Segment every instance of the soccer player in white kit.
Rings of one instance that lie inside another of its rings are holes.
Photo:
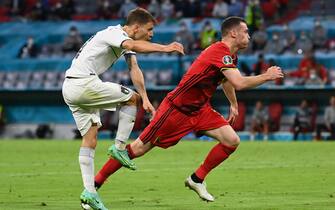
[[[149,100],[145,88],[143,75],[137,63],[135,52],[143,53],[158,52],[177,52],[184,54],[182,45],[176,42],[167,45],[163,45],[149,42],[153,35],[153,29],[156,22],[153,16],[147,10],[140,8],[130,11],[124,26],[111,26],[98,32],[85,43],[74,58],[71,67],[66,71],[64,84],[62,88],[63,98],[71,110],[77,126],[82,136],[82,142],[79,153],[79,161],[84,187],[85,188],[80,197],[82,205],[86,204],[94,209],[107,210],[98,195],[94,186],[94,158],[98,129],[101,125],[99,109],[115,110],[120,105],[118,130],[116,135],[115,144],[108,149],[111,156],[119,161],[126,167],[135,170],[137,166],[129,159],[126,147],[126,142],[133,128],[137,110],[137,106],[142,103],[143,108],[148,112],[154,114],[155,110]],[[110,68],[123,54],[129,67],[130,76],[137,93],[119,84],[108,82],[102,82],[98,76]]]

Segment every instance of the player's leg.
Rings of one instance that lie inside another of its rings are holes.
[[[214,201],[214,197],[207,191],[206,186],[204,182],[205,177],[207,176],[209,172],[220,164],[226,159],[230,156],[230,154],[234,152],[239,144],[239,137],[235,132],[230,125],[225,125],[216,129],[205,131],[204,134],[215,139],[219,141],[219,143],[213,147],[206,157],[204,161],[199,167],[191,176],[186,179],[185,184],[187,186],[191,189],[198,193],[201,198],[206,201]]]
[[[95,189],[94,184],[94,162],[95,150],[97,142],[98,123],[92,123],[92,125],[84,135],[83,134],[82,142],[79,153],[79,161],[84,187],[85,188],[80,197],[83,209],[88,207],[83,205],[85,204],[88,205],[94,209],[102,210],[107,209],[103,204]]]
[[[210,107],[208,107],[203,109],[199,114],[197,123],[195,129],[197,132],[206,135],[215,139],[220,143],[215,145],[208,154],[204,161],[196,171],[185,181],[185,185],[196,192],[199,196],[201,198],[206,201],[214,201],[214,197],[210,194],[207,191],[205,183],[203,182],[208,173],[229,157],[230,154],[233,153],[239,144],[240,140],[237,134],[225,119],[217,112]]]
[[[131,159],[126,149],[127,140],[128,140],[131,132],[134,126],[135,121],[137,112],[137,107],[140,103],[141,100],[139,95],[137,93],[133,93],[132,97],[127,101],[123,103],[122,103],[121,107],[119,111],[119,120],[118,127],[115,140],[115,144],[111,146],[108,150],[109,155],[116,159],[124,166],[132,170],[136,170],[136,166],[135,164]],[[124,89],[124,91],[129,91],[126,89]]]
[[[171,106],[167,100],[164,100],[161,104],[157,111],[155,116],[148,126],[144,130],[141,134],[139,138],[126,147],[131,159],[141,156],[147,152],[155,146],[166,148],[174,145],[185,135],[192,131],[193,121],[189,119],[189,117],[184,114],[180,113],[172,106]],[[118,160],[113,159],[109,159],[98,173],[95,178],[96,184],[98,187],[101,186],[108,177],[119,169],[121,165]]]
[[[106,180],[106,179],[117,171],[122,167],[121,163],[117,160],[110,158],[104,165],[95,177],[95,186],[96,188],[100,188]],[[135,141],[125,147],[129,155],[130,159],[133,159],[139,157],[143,155],[149,151],[154,147],[151,143],[152,142],[143,143],[139,138],[135,140]]]
[[[234,152],[239,144],[240,140],[239,136],[236,133],[230,125],[226,125],[219,128],[211,130],[205,131],[205,133],[204,134],[215,139],[219,141],[219,143],[213,147],[211,151],[210,151],[202,165],[196,170],[195,174],[200,180],[204,180],[208,173],[226,159]]]

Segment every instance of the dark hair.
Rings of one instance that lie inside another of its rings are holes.
[[[243,18],[235,16],[232,16],[227,18],[222,22],[221,26],[221,30],[222,36],[226,36],[231,29],[239,25],[240,25],[241,22],[246,23],[246,22]]]
[[[146,10],[138,7],[138,8],[131,10],[128,15],[126,21],[125,25],[132,25],[136,23],[143,25],[149,22],[154,22],[152,23],[156,24],[156,21],[154,17]]]

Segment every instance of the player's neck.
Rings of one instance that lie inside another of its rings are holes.
[[[231,54],[233,54],[237,53],[238,49],[238,47],[234,46],[232,41],[228,38],[222,38],[221,42],[223,42],[229,49]]]
[[[134,34],[133,30],[128,26],[126,25],[121,28],[127,33],[130,38],[133,38]]]

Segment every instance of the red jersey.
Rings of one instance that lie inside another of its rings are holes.
[[[222,42],[216,42],[204,50],[196,59],[189,68],[176,88],[167,95],[167,98],[181,111],[187,114],[193,115],[203,107],[208,104],[210,99],[217,89],[217,86],[221,84],[224,78],[222,71],[230,69],[236,70],[237,58],[236,54],[232,55],[228,47]]]

